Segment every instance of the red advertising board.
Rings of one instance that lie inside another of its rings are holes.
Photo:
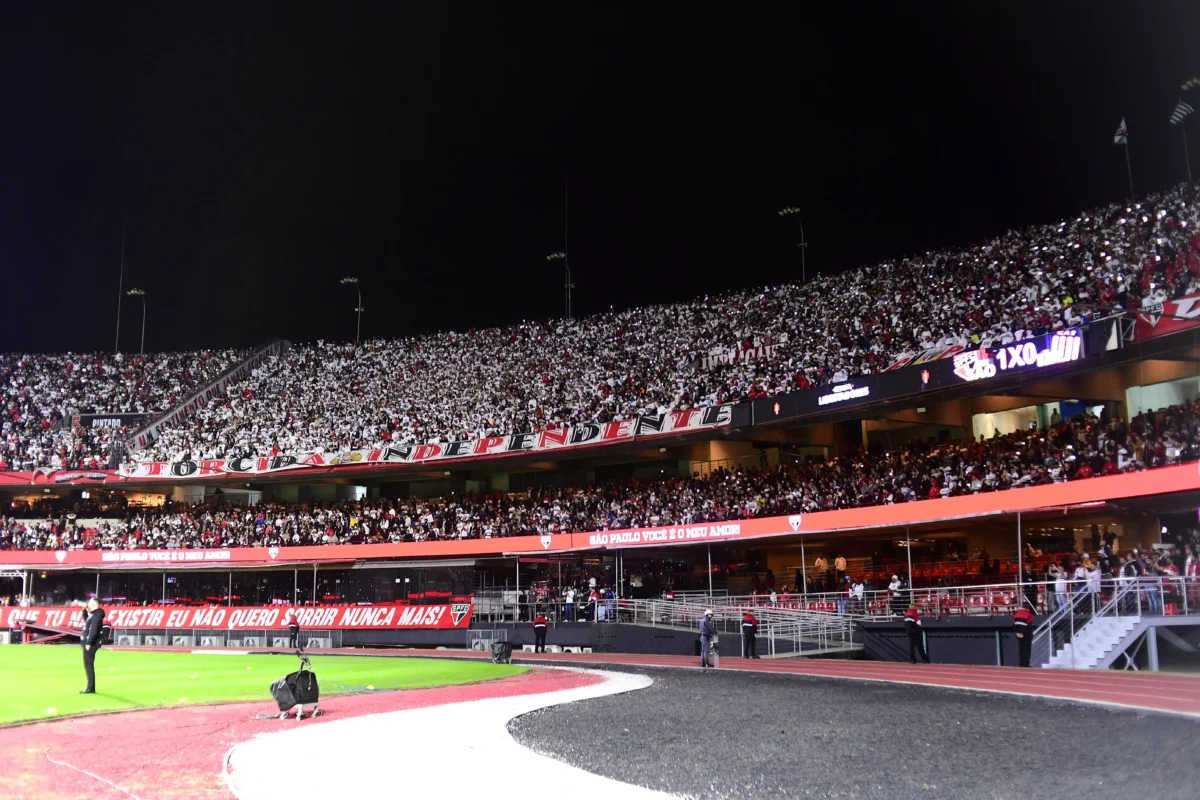
[[[156,606],[142,607],[112,607],[106,609],[105,623],[113,628],[204,630],[260,630],[285,628],[287,611],[294,611],[301,628],[311,630],[456,629],[469,627],[473,608],[471,602],[423,606],[391,605],[359,606],[296,606],[228,607],[217,606],[182,608]],[[70,607],[0,607],[0,629],[8,629],[20,623],[37,623],[58,628],[82,628],[81,609]]]

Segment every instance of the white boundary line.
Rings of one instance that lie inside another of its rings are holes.
[[[115,783],[95,774],[64,761],[59,761],[52,758],[47,750],[44,754],[46,759],[52,764],[69,768],[83,774],[111,787],[116,790],[135,800],[142,800],[138,796]]]
[[[545,693],[492,698],[367,715],[313,724],[279,722],[291,728],[264,734],[233,746],[226,754],[223,778],[238,800],[273,800],[291,785],[297,754],[319,755],[321,761],[346,767],[307,771],[300,780],[304,794],[316,797],[383,796],[398,792],[420,796],[460,796],[482,792],[496,800],[528,800],[531,780],[540,786],[571,786],[571,793],[614,800],[657,800],[673,796],[590,773],[519,745],[508,732],[508,722],[519,716],[555,705],[635,691],[652,685],[648,675],[558,667],[570,671],[601,676],[600,682],[581,687]]]

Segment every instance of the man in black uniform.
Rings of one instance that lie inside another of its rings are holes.
[[[95,657],[103,642],[102,628],[104,615],[104,611],[100,607],[97,599],[93,596],[84,607],[84,625],[80,635],[83,655],[83,660],[87,681],[87,687],[80,694],[95,694],[95,671],[94,667]]]
[[[921,616],[915,605],[910,605],[904,616],[905,628],[908,636],[910,661],[915,664],[919,655],[924,663],[929,664],[930,660],[924,643]]]
[[[548,625],[548,619],[539,612],[533,621],[532,625],[535,635],[535,652],[545,653],[546,636]]]
[[[751,658],[755,659],[759,658],[756,652],[756,639],[758,626],[756,617],[748,610],[744,615],[742,620],[743,650],[745,658]]]

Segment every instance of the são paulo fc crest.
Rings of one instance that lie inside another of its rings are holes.
[[[450,612],[453,624],[456,628],[462,620],[471,612],[471,603],[455,603],[451,605]]]
[[[797,514],[789,516],[788,521],[789,525],[794,532],[798,532],[802,524],[802,515]]]
[[[272,560],[276,559],[279,552],[279,547],[270,547],[268,550],[269,555]]]
[[[66,551],[59,550],[55,552],[55,556],[57,561],[61,564],[65,561],[67,555]]]
[[[552,541],[552,537],[549,535],[542,535],[540,538],[540,542],[544,550],[545,549],[549,549],[551,545]]]

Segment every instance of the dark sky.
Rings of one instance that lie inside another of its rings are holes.
[[[1185,176],[1178,129],[1166,125],[1182,80],[1199,73],[1200,2],[1139,2],[851,3],[760,8],[758,4],[660,4],[346,3],[0,4],[0,281],[5,297],[0,349],[53,351],[113,348],[122,220],[129,220],[124,285],[148,291],[148,350],[252,345],[274,335],[298,341],[354,338],[354,293],[337,279],[357,274],[365,289],[364,337],[477,327],[562,314],[562,274],[544,256],[564,247],[563,182],[568,179],[576,315],[797,278],[797,231],[775,213],[786,204],[803,208],[810,270],[839,270],[1057,218],[1124,195],[1124,154],[1111,138],[1122,115],[1128,120],[1137,191],[1162,189]],[[141,308],[125,302],[121,349],[137,348]]]

